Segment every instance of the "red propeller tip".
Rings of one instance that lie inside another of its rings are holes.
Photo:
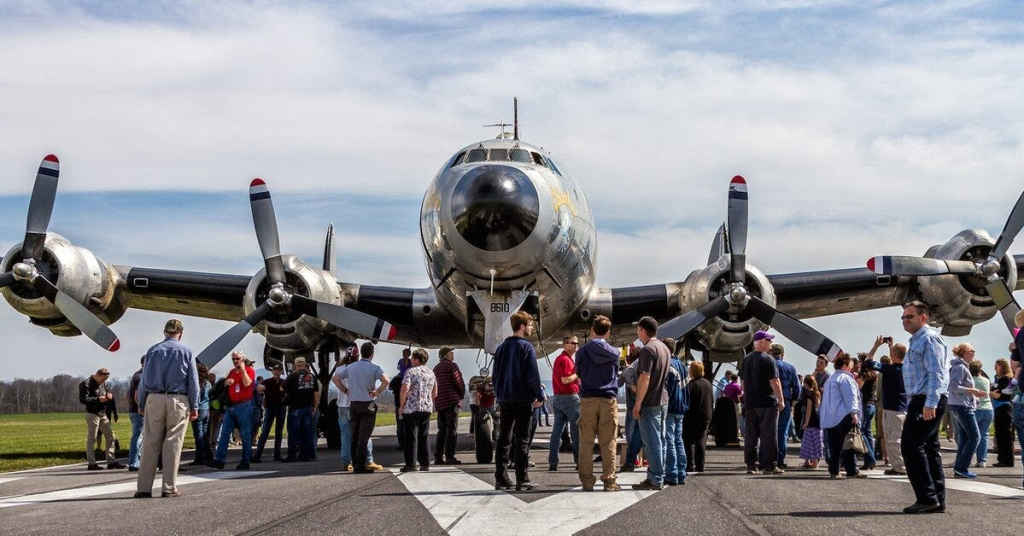
[[[260,178],[256,178],[251,182],[250,187],[261,186],[265,185],[265,181],[264,181]]]
[[[732,184],[738,184],[736,183],[744,184],[746,183],[745,179],[742,176],[738,175],[732,178],[731,183]]]
[[[877,260],[873,257],[867,261],[867,268],[871,271],[875,271],[875,260]]]
[[[108,347],[108,351],[113,352],[114,352],[118,351],[120,347],[120,343],[119,339],[115,339],[115,341]]]
[[[58,159],[55,155],[51,154],[50,154],[43,158],[46,161],[55,163],[59,163]]]
[[[390,329],[387,335],[386,340],[392,340],[396,337],[397,333],[397,331],[395,327],[390,325]]]

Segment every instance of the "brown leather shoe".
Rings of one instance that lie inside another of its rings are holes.
[[[609,483],[604,485],[603,491],[608,492],[614,492],[621,491],[622,488],[616,483]]]
[[[183,494],[181,490],[176,489],[172,491],[166,491],[162,492],[161,497],[164,498],[181,497]]]

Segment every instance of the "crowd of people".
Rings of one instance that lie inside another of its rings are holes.
[[[743,438],[743,455],[748,474],[781,475],[787,470],[788,442],[798,440],[802,469],[817,469],[823,458],[832,479],[861,478],[881,464],[886,475],[907,475],[918,500],[904,510],[909,513],[945,511],[945,477],[939,450],[939,429],[946,415],[957,446],[952,477],[972,479],[988,464],[988,429],[993,426],[997,468],[1014,466],[1014,432],[1024,437],[1024,404],[1019,386],[1021,333],[1017,332],[1010,359],[999,358],[990,378],[969,343],[956,344],[950,353],[943,338],[928,325],[929,307],[915,301],[905,305],[901,319],[910,344],[895,343],[892,336],[878,336],[868,352],[817,357],[814,370],[802,376],[785,358],[785,350],[767,330],[753,334],[753,351],[714,388],[706,378],[702,362],[681,362],[672,339],[658,339],[656,319],[645,317],[636,322],[636,342],[620,349],[607,341],[612,322],[604,316],[594,317],[586,345],[567,335],[552,368],[550,399],[541,381],[532,336],[533,318],[523,311],[510,316],[511,335],[495,351],[491,377],[474,377],[469,384],[474,425],[496,418],[495,489],[532,490],[538,486],[529,476],[531,443],[542,411],[550,401],[554,421],[548,455],[548,471],[558,471],[561,451],[570,451],[583,490],[618,491],[616,473],[646,470],[645,480],[632,488],[646,491],[684,484],[689,474],[704,472],[706,443],[716,405],[729,404]],[[239,351],[231,355],[232,368],[220,379],[196,361],[182,341],[182,322],[171,319],[164,328],[165,340],[149,350],[131,381],[128,398],[132,429],[127,468],[139,472],[137,497],[150,497],[157,466],[163,467],[162,496],[180,496],[175,481],[186,424],[191,421],[197,451],[191,464],[223,469],[233,434],[242,448],[238,471],[260,462],[272,428],[274,432],[273,460],[285,462],[315,460],[321,385],[301,357],[286,377],[280,363],[271,366],[272,378],[257,378],[252,363]],[[428,471],[432,465],[457,465],[456,447],[459,413],[468,390],[451,348],[442,348],[432,369],[426,349],[405,350],[393,380],[375,363],[373,343],[349,348],[330,375],[326,402],[337,406],[342,469],[363,474],[384,468],[374,462],[372,441],[378,398],[389,388],[395,397],[399,445],[405,457],[401,472]],[[80,397],[87,414],[89,470],[100,469],[92,449],[98,434],[107,438],[106,462],[109,469],[123,468],[114,455],[110,418],[114,396],[104,388],[109,372],[103,368],[80,385]],[[618,396],[625,388],[625,427],[619,432]],[[431,416],[438,414],[433,457],[428,440]],[[616,461],[619,435],[624,436],[625,450],[621,466]],[[282,448],[282,430],[287,423],[287,455]],[[595,461],[602,463],[600,476],[594,474]],[[588,448],[596,443],[598,457]]]

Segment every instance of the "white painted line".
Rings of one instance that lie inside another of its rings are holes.
[[[953,490],[964,491],[997,497],[1024,500],[1024,492],[1023,490],[1007,486],[969,479],[958,479],[947,476],[945,479],[945,486],[947,490],[951,489]],[[881,473],[875,473],[868,471],[869,478],[889,480],[910,484],[908,478],[904,476],[888,476]]]
[[[120,493],[133,492],[137,490],[137,481],[119,483],[71,489],[0,499],[0,508],[40,503],[79,499]],[[275,471],[225,471],[223,472],[215,472],[197,476],[179,476],[176,483],[179,486],[215,480],[224,480],[257,476],[275,473]],[[155,493],[159,494],[160,481],[158,477],[154,483],[157,487]]]
[[[578,487],[528,503],[509,493],[494,490],[492,485],[452,467],[437,467],[428,472],[401,473],[395,468],[391,469],[410,492],[421,502],[442,528],[452,536],[467,535],[477,536],[493,532],[494,527],[501,527],[503,533],[516,534],[543,534],[547,536],[570,535],[602,521],[631,505],[656,493],[652,491],[631,491],[628,487],[647,478],[644,473],[625,473],[618,476],[617,481],[624,490],[614,493],[604,493],[599,480],[594,492],[584,492]]]
[[[0,477],[0,484],[4,484],[5,483],[19,480],[24,477]]]

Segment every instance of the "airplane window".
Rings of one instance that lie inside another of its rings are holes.
[[[513,149],[511,152],[511,161],[517,162],[530,163],[531,161],[531,157],[529,152],[523,149]]]
[[[531,152],[530,154],[533,160],[537,165],[546,166],[545,160],[543,156],[537,153]]]
[[[555,165],[552,159],[547,159],[547,163],[549,168],[558,175],[561,176],[561,173]]]
[[[489,151],[489,161],[509,161],[509,150],[504,148],[494,148]]]
[[[461,152],[453,158],[451,163],[449,167],[450,168],[454,167],[462,163],[462,159],[465,154],[465,152]]]
[[[480,162],[485,161],[487,156],[487,151],[484,149],[474,149],[469,151],[466,161],[467,163]]]

